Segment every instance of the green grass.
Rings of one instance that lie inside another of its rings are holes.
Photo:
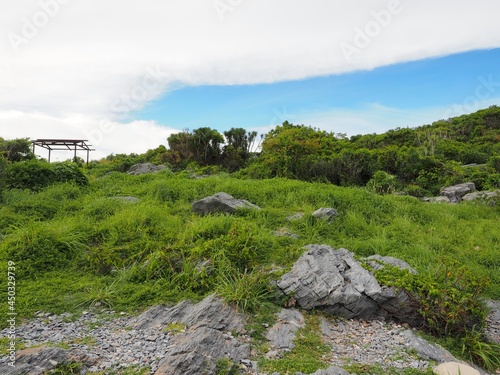
[[[69,312],[77,314],[91,305],[136,312],[158,303],[174,303],[186,298],[198,300],[215,291],[244,310],[254,310],[269,298],[263,286],[268,278],[279,278],[279,273],[268,273],[273,270],[287,271],[303,252],[302,246],[313,243],[328,244],[335,248],[345,247],[361,257],[375,254],[395,256],[408,262],[421,273],[432,276],[443,258],[464,265],[479,278],[488,277],[492,282],[484,291],[484,297],[500,299],[500,208],[474,203],[455,205],[424,203],[409,196],[377,195],[361,188],[346,188],[320,183],[311,183],[282,179],[261,180],[239,179],[224,174],[196,180],[188,178],[186,173],[161,172],[151,175],[132,176],[116,172],[100,177],[90,176],[91,186],[83,188],[67,184],[54,185],[38,193],[7,191],[0,209],[0,275],[6,275],[8,261],[16,262],[16,310],[19,318],[29,318],[41,310],[53,313]],[[194,215],[190,209],[193,201],[223,191],[263,207],[261,211],[243,211],[233,215]],[[340,214],[331,224],[313,218],[310,213],[321,207],[334,207]],[[274,236],[274,232],[283,227],[298,235],[298,239]],[[140,202],[134,204],[110,198],[124,195],[138,197]],[[303,219],[288,222],[286,217],[299,212],[304,214]],[[0,300],[7,301],[6,287],[1,287]],[[1,303],[0,314],[5,316],[7,304]]]
[[[288,352],[284,353],[279,359],[261,359],[259,362],[259,370],[270,372],[279,372],[282,374],[292,374],[296,372],[302,372],[308,374],[328,367],[327,359],[330,352],[330,347],[324,344],[322,338],[319,328],[319,317],[313,314],[306,314],[305,317],[306,326],[298,330],[294,341],[295,347]]]

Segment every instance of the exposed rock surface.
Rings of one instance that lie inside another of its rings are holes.
[[[474,200],[479,199],[488,203],[490,203],[494,204],[495,200],[496,199],[500,199],[500,190],[496,190],[492,191],[479,191],[471,193],[469,193],[462,197],[462,201],[470,201]]]
[[[237,363],[244,359],[248,359],[250,355],[250,347],[240,339],[233,337],[231,333],[244,333],[242,318],[219,298],[212,295],[195,305],[189,302],[185,301],[171,308],[160,306],[153,307],[138,317],[132,324],[133,328],[142,330],[157,326],[165,326],[173,322],[186,327],[184,332],[176,334],[173,338],[166,354],[160,363],[155,375],[192,375],[204,373],[210,374],[215,373],[216,363],[218,359],[229,358]]]
[[[25,349],[18,352],[14,366],[10,366],[5,364],[0,364],[0,373],[3,375],[22,375],[26,374],[33,375],[44,375],[49,371],[54,369],[61,364],[71,362],[78,362],[83,363],[88,366],[92,366],[96,362],[95,358],[90,357],[77,350],[70,351],[59,348],[38,347],[36,348]]]
[[[293,341],[295,339],[297,330],[305,326],[305,321],[303,316],[297,309],[282,309],[277,315],[278,320],[268,331],[266,334],[266,339],[269,340],[272,350],[266,354],[269,357],[276,357],[280,351],[292,349],[295,345]]]
[[[418,353],[419,357],[429,360],[433,360],[439,363],[453,361],[458,361],[451,353],[440,346],[436,344],[430,343],[426,340],[421,337],[417,336],[410,330],[406,330],[400,334],[405,338],[408,346],[414,350]]]
[[[370,365],[380,365],[383,369],[392,368],[406,369],[410,368],[423,370],[429,367],[429,360],[422,358],[417,358],[408,352],[412,348],[411,344],[403,334],[406,330],[402,325],[392,322],[384,322],[376,320],[368,321],[353,319],[334,318],[320,318],[320,327],[324,342],[331,347],[331,353],[328,361],[334,365],[342,367],[349,364]]]
[[[486,322],[485,332],[488,339],[493,342],[500,344],[500,301],[487,300],[486,302],[487,307],[491,310],[487,317]]]
[[[128,174],[133,175],[138,175],[148,173],[155,173],[159,171],[163,170],[167,168],[165,165],[155,165],[151,163],[140,163],[133,166],[129,169]]]
[[[313,212],[312,215],[318,219],[322,219],[331,222],[338,216],[338,211],[332,208],[327,208],[323,207]]]
[[[49,314],[17,329],[17,337],[25,344],[31,346],[50,343],[64,343],[72,349],[49,348],[29,349],[17,352],[15,367],[8,366],[8,357],[0,358],[0,374],[16,375],[25,374],[39,375],[63,362],[74,361],[84,363],[84,372],[109,371],[133,365],[151,368],[152,373],[159,375],[214,374],[217,360],[223,358],[229,358],[238,364],[250,357],[250,350],[244,330],[242,317],[220,299],[213,295],[196,304],[186,301],[172,307],[156,306],[133,318],[120,318],[102,322],[93,314],[86,314],[77,322],[65,322],[68,316],[56,317]]]
[[[193,203],[192,208],[193,212],[204,215],[206,214],[223,212],[228,213],[235,213],[237,209],[255,209],[259,210],[262,209],[258,206],[249,202],[250,201],[237,199],[228,194],[224,192],[220,192],[212,196],[207,197]]]
[[[409,323],[416,326],[421,322],[420,317],[412,307],[406,293],[386,287],[381,287],[372,274],[364,268],[354,257],[352,253],[345,249],[336,250],[326,245],[309,245],[305,247],[306,251],[297,261],[290,272],[282,276],[277,285],[286,295],[290,295],[299,306],[308,310],[315,308],[321,309],[333,314],[337,314],[348,318],[377,319],[392,318]]]
[[[441,189],[440,196],[447,197],[451,203],[456,203],[460,202],[465,195],[476,191],[475,185],[472,181],[467,183],[464,183],[447,187]]]
[[[406,269],[412,274],[417,274],[417,271],[411,267],[408,263],[400,259],[388,256],[373,255],[366,258],[367,262],[374,270],[378,270],[383,268],[384,264],[400,268],[401,269]]]
[[[439,375],[480,375],[480,372],[469,366],[465,364],[456,362],[447,362],[439,365],[433,370],[434,374]]]

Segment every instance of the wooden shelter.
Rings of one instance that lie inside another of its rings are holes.
[[[57,139],[39,139],[31,141],[33,146],[33,153],[35,153],[35,147],[38,146],[46,149],[49,151],[48,158],[49,163],[50,161],[52,151],[62,150],[67,151],[74,151],[74,157],[76,160],[77,151],[86,151],[87,155],[86,162],[89,163],[89,155],[90,151],[95,151],[95,149],[90,149],[91,145],[87,145],[88,140],[79,140]]]

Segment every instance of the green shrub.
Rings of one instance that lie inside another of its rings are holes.
[[[418,198],[421,198],[425,196],[425,190],[421,187],[418,185],[414,184],[410,184],[406,186],[405,191],[408,195]]]
[[[438,337],[453,336],[465,336],[468,331],[482,329],[486,316],[484,307],[480,299],[480,294],[490,281],[479,279],[471,273],[469,269],[454,262],[447,264],[443,263],[432,276],[416,275],[390,267],[386,267],[376,272],[376,278],[383,284],[402,288],[408,293],[413,302],[419,306],[419,313],[423,319],[426,330]]]
[[[54,173],[54,182],[72,182],[80,186],[87,186],[89,183],[88,179],[76,163],[66,162],[61,163],[55,163],[51,165],[52,169]]]
[[[489,167],[493,169],[498,173],[500,173],[500,156],[496,155],[489,158],[488,163],[487,163]]]
[[[10,164],[8,168],[6,181],[9,188],[26,189],[35,191],[39,191],[55,182],[55,175],[49,163],[36,160],[31,160],[29,161],[21,162]]]
[[[45,223],[28,223],[17,228],[6,236],[0,247],[0,254],[5,254],[7,259],[14,261],[19,265],[17,269],[17,274],[20,278],[35,277],[40,275],[48,271],[65,269],[71,266],[73,260],[77,258],[86,248],[83,233],[80,233],[74,226],[69,223]]]
[[[458,340],[458,344],[460,348],[460,355],[467,360],[477,364],[492,373],[500,369],[500,345],[495,343],[486,342],[484,338],[480,332],[472,331],[469,332],[463,337]]]
[[[72,182],[78,185],[83,186],[88,185],[88,180],[81,170],[76,164],[67,162],[50,164],[46,162],[37,160],[14,163],[9,165],[6,179],[8,188],[27,189],[34,191],[39,191],[48,186],[60,182]]]
[[[367,188],[379,194],[391,194],[395,192],[396,186],[397,181],[395,177],[383,171],[377,171],[370,180],[367,184]]]

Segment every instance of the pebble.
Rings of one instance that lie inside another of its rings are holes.
[[[370,321],[347,319],[323,318],[322,326],[328,326],[327,330],[322,330],[324,342],[331,346],[330,364],[341,367],[351,364],[370,365],[379,364],[383,369],[394,368],[402,369],[409,368],[424,370],[431,365],[428,361],[415,357],[407,352],[410,348],[406,339],[402,334],[407,329],[403,326],[392,322]]]
[[[114,370],[136,364],[144,368],[149,368],[153,374],[158,367],[159,362],[168,348],[170,337],[160,329],[143,331],[139,330],[127,329],[131,318],[122,313],[118,318],[110,311],[96,312],[84,311],[79,319],[73,322],[67,322],[68,314],[56,316],[41,312],[36,314],[36,318],[23,325],[18,326],[16,330],[16,337],[27,347],[33,347],[45,344],[55,345],[64,344],[69,346],[73,349],[80,350],[93,357],[98,358],[98,364],[87,369],[88,373],[104,370]],[[5,337],[8,333],[6,329],[0,332],[0,337]]]
[[[77,321],[69,321],[69,314],[55,315],[39,312],[33,320],[17,327],[15,336],[27,347],[33,347],[45,344],[64,344],[83,352],[90,357],[98,359],[98,363],[81,373],[89,373],[105,370],[113,371],[132,365],[150,369],[153,375],[166,352],[172,348],[171,335],[163,330],[161,326],[144,330],[130,329],[133,318],[123,314],[118,315],[109,311],[85,311]],[[409,353],[410,349],[409,341],[403,333],[408,327],[394,322],[370,321],[322,317],[320,322],[320,326],[324,342],[332,348],[326,359],[333,365],[341,367],[351,364],[370,365],[379,364],[384,369],[393,368],[404,369],[409,368],[424,370],[433,364]],[[244,360],[240,363],[250,370],[252,374],[258,373],[256,369],[256,363],[249,360]],[[277,350],[266,353],[268,358],[279,358],[282,354]],[[0,338],[8,335],[8,328],[0,331]],[[492,331],[493,336],[498,339],[498,331]],[[227,340],[232,338],[231,333],[225,333]],[[6,357],[2,357],[0,363],[5,362]]]

